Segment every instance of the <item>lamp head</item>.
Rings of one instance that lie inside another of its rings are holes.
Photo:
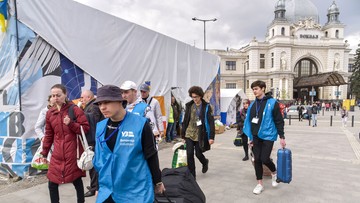
[[[193,17],[192,20],[195,21],[198,19],[195,17]]]

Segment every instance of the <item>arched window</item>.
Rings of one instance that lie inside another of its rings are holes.
[[[325,36],[327,39],[328,35],[328,31],[325,32]]]
[[[272,36],[274,36],[274,29],[272,29]]]
[[[283,26],[281,29],[281,35],[284,36],[285,36],[285,28]]]
[[[339,38],[339,30],[336,30],[335,35],[336,38]]]
[[[318,69],[314,61],[310,59],[305,58],[297,62],[297,65],[296,63],[294,71],[295,73],[295,78],[304,76],[308,76],[313,75],[318,73]]]

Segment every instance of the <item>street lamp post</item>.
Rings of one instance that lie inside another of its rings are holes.
[[[192,18],[193,21],[202,21],[204,25],[204,50],[206,50],[206,22],[211,21],[215,22],[217,20],[216,18],[210,19],[200,19],[196,17]]]

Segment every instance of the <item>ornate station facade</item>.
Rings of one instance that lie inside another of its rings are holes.
[[[217,50],[211,50],[210,52],[221,57],[221,88],[230,88],[243,89],[250,99],[255,99],[250,88],[251,83],[256,80],[264,80],[267,84],[267,91],[273,91],[274,96],[281,100],[295,100],[308,101],[346,99],[348,88],[347,82],[350,75],[348,71],[349,57],[350,50],[349,45],[344,38],[344,31],[345,25],[341,23],[339,18],[340,12],[334,0],[328,9],[327,17],[327,21],[324,26],[319,24],[319,18],[317,9],[310,0],[280,0],[275,4],[274,18],[272,22],[268,27],[265,41],[261,42],[255,38],[246,46],[239,49]]]

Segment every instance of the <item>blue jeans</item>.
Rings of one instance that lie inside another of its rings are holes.
[[[168,123],[166,133],[166,141],[169,142],[173,140],[174,138],[174,134],[173,136],[175,127],[174,123]]]
[[[313,126],[317,126],[317,114],[312,114],[312,124]]]

